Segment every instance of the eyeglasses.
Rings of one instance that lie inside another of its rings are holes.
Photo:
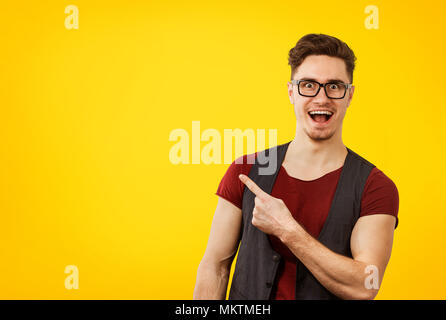
[[[324,87],[324,90],[328,98],[333,99],[344,99],[347,89],[352,87],[352,84],[345,83],[339,82],[330,82],[323,84],[316,81],[308,80],[292,80],[291,83],[298,86],[298,92],[301,96],[310,97],[315,97],[319,92],[321,87]]]

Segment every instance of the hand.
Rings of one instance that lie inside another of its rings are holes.
[[[280,238],[298,224],[292,216],[289,210],[281,199],[272,196],[265,192],[248,177],[240,173],[239,178],[256,196],[255,199],[255,205],[253,212],[252,224],[262,231]]]

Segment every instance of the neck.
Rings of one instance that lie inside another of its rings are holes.
[[[287,151],[286,156],[287,161],[299,164],[300,166],[307,167],[321,168],[334,167],[341,167],[347,154],[347,149],[343,143],[341,134],[338,132],[328,139],[324,140],[316,140],[312,139],[305,133],[301,130],[296,130],[296,134],[293,140],[290,144]]]

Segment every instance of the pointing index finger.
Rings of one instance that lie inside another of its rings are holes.
[[[268,195],[267,193],[263,191],[260,187],[247,176],[243,174],[240,174],[239,177],[240,180],[257,196],[261,199],[265,199]]]

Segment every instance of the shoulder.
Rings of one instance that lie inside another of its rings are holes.
[[[238,174],[244,174],[248,175],[250,170],[252,166],[253,165],[258,153],[256,151],[255,153],[247,154],[244,155],[239,157],[232,162],[227,171],[227,172],[235,174],[237,174],[237,180],[238,178]]]
[[[367,179],[362,196],[361,203],[361,216],[375,214],[389,214],[395,216],[398,223],[399,195],[396,184],[382,171],[375,166],[371,171]]]
[[[252,154],[247,154],[240,157],[233,161],[227,169],[225,173],[218,186],[216,194],[217,195],[229,201],[239,208],[242,209],[242,203],[244,188],[245,185],[240,181],[239,176],[241,174],[249,175],[250,170],[254,162],[257,152]]]
[[[396,193],[396,195],[398,194],[398,190],[395,183],[382,171],[378,168],[374,167],[371,171],[366,181],[364,192],[371,192],[378,189],[384,190],[391,192],[392,194]]]

